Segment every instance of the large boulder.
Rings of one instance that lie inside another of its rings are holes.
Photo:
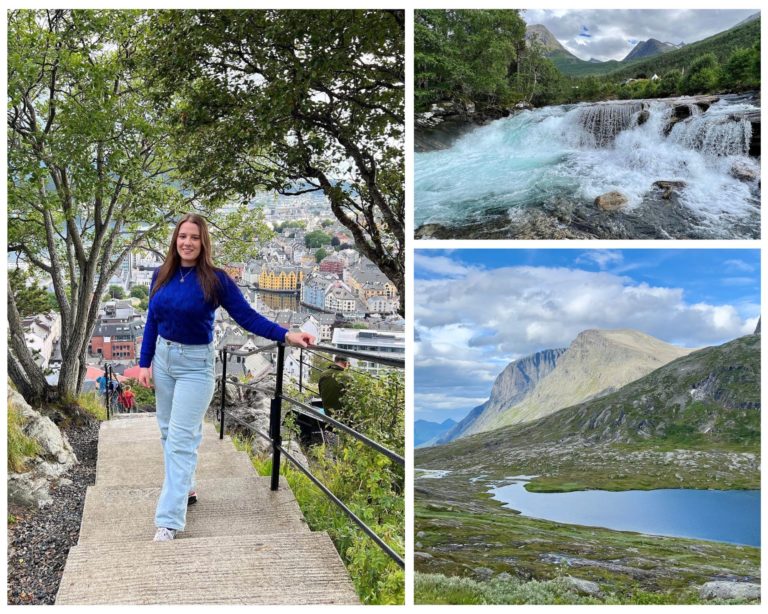
[[[591,581],[570,576],[565,576],[562,580],[570,590],[579,594],[589,596],[598,597],[602,595],[601,587],[596,583]]]
[[[51,502],[49,491],[50,483],[69,471],[79,461],[66,437],[59,429],[52,420],[31,408],[17,391],[8,390],[8,405],[13,405],[23,420],[22,433],[38,442],[40,449],[38,455],[28,460],[26,464],[26,471],[20,473],[8,472],[8,503],[30,507],[43,507]]]
[[[758,181],[760,178],[760,169],[741,161],[735,161],[730,169],[730,175],[735,178],[741,181],[748,182]]]
[[[699,590],[699,594],[702,599],[711,600],[715,599],[734,600],[756,600],[760,598],[760,585],[752,583],[727,581],[712,581],[704,584]]]
[[[595,199],[594,204],[600,209],[604,211],[616,211],[624,207],[629,201],[625,195],[617,191],[613,191],[600,195]]]

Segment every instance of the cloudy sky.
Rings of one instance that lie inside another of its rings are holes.
[[[760,287],[759,250],[574,250],[421,250],[415,250],[415,418],[441,422],[449,417],[458,420],[487,399],[495,378],[510,361],[544,349],[567,347],[580,331],[592,328],[608,329],[633,328],[679,346],[695,348],[718,344],[753,331],[759,316]]]
[[[544,24],[563,46],[579,58],[586,60],[593,58],[603,61],[613,59],[622,60],[638,42],[654,38],[661,41],[676,44],[683,42],[687,44],[703,39],[730,28],[757,11],[753,9],[725,10],[538,10],[528,9],[521,14],[528,25]]]

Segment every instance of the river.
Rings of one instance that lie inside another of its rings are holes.
[[[447,149],[415,154],[415,226],[442,225],[443,238],[450,236],[473,238],[759,238],[760,219],[759,152],[754,149],[759,140],[759,106],[751,97],[724,96],[699,104],[696,99],[629,101],[553,106],[522,112],[464,133]],[[627,201],[621,211],[603,212],[595,206],[596,197],[617,190]],[[654,185],[656,181],[675,182],[672,188]],[[477,236],[466,233],[472,228]]]

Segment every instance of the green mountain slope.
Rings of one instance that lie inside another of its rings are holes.
[[[695,59],[706,53],[714,53],[720,63],[725,62],[734,50],[741,48],[751,48],[760,38],[760,26],[761,20],[758,18],[679,49],[628,64],[609,74],[610,79],[620,80],[636,77],[641,74],[650,75],[655,73],[660,76],[671,70],[682,70],[688,68]]]
[[[649,448],[724,449],[760,452],[760,335],[749,335],[719,346],[702,349],[672,362],[604,397],[569,407],[533,422],[499,429],[465,438],[418,455],[419,466],[466,467],[486,463],[490,455],[497,460],[505,456],[505,450],[536,447],[591,446],[602,444],[627,444]]]

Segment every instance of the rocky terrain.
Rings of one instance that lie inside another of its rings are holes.
[[[462,436],[473,432],[473,425],[479,420],[484,422],[495,419],[500,413],[524,399],[537,385],[540,381],[554,369],[560,356],[564,353],[566,349],[552,349],[539,352],[527,357],[511,362],[495,380],[488,401],[476,407],[452,429],[439,439],[437,443],[446,443]]]
[[[505,407],[497,406],[495,413],[483,412],[463,433],[472,434],[487,431],[507,425],[532,421],[574,404],[611,392],[649,373],[676,358],[687,354],[692,350],[668,344],[638,331],[630,330],[588,330],[580,333],[565,352],[558,356],[556,364],[552,370],[544,375],[521,399]]]

